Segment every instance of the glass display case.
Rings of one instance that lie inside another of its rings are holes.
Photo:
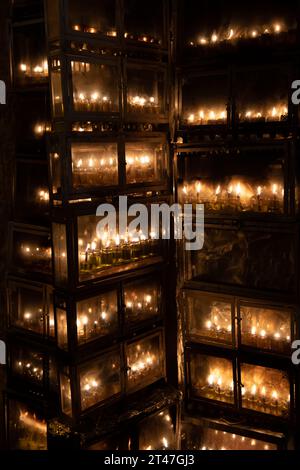
[[[260,430],[227,425],[221,422],[202,419],[197,420],[193,419],[188,419],[182,423],[182,450],[190,451],[195,450],[210,451],[214,450],[237,451],[269,451],[280,450],[284,444],[284,436],[279,433],[275,433],[265,430]]]
[[[26,450],[30,451],[35,450],[47,450],[47,423],[44,415],[38,410],[33,408],[32,406],[15,399],[9,399],[8,404],[8,427],[8,442],[10,450]]]
[[[227,111],[229,99],[229,79],[225,72],[211,72],[210,74],[196,75],[182,78],[182,83],[181,124],[187,126],[192,126],[207,125],[211,126],[227,124]]]
[[[20,86],[46,83],[48,78],[48,65],[44,27],[42,22],[23,26],[15,26],[13,29],[14,75],[15,83]]]
[[[20,329],[27,330],[37,334],[42,335],[47,338],[51,338],[55,336],[55,331],[52,290],[49,286],[39,284],[31,283],[30,284],[20,280],[8,280],[8,287],[9,315],[9,321],[10,327],[14,327]]]
[[[125,32],[124,36],[128,43],[135,41],[135,42],[139,42],[145,45],[156,45],[160,46],[164,45],[165,37],[165,24],[166,6],[164,1],[159,0],[155,0],[150,3],[142,3],[137,0],[124,0],[125,14],[124,24]]]
[[[281,42],[291,44],[296,39],[295,34],[295,30],[297,27],[297,14],[291,6],[291,2],[283,3],[278,0],[267,0],[263,5],[257,0],[251,3],[251,9],[247,3],[237,4],[233,1],[226,2],[226,4],[220,0],[216,1],[212,7],[211,3],[207,0],[200,3],[196,0],[192,0],[187,3],[183,2],[184,6],[183,14],[184,18],[184,29],[183,38],[185,46],[196,48],[204,52],[214,52],[220,47],[231,47],[243,44],[273,44],[278,46]]]
[[[139,450],[176,450],[176,420],[172,414],[172,410],[166,409],[142,421],[139,425],[138,435],[139,441]]]
[[[162,138],[146,138],[144,139],[126,140],[125,145],[126,181],[127,184],[149,185],[154,183],[158,184],[165,183],[168,177],[168,161],[166,143]]]
[[[244,213],[283,214],[286,210],[285,206],[287,190],[285,184],[288,150],[286,146],[279,145],[272,147],[241,147],[237,149],[217,149],[207,148],[195,153],[180,153],[178,157],[178,176],[179,180],[178,197],[181,204],[204,204],[205,212],[209,214],[225,213],[230,214]]]
[[[238,118],[241,123],[262,122],[285,122],[288,118],[288,97],[290,85],[289,84],[289,71],[285,68],[274,68],[269,67],[268,69],[264,68],[256,69],[241,69],[236,72],[237,100],[237,108]]]
[[[186,290],[183,295],[183,303],[185,307],[186,336],[188,341],[215,343],[227,345],[231,346],[235,344],[235,338],[234,305],[233,298],[214,295],[210,295],[200,292]]]
[[[73,0],[68,2],[67,7],[67,24],[68,30],[75,34],[81,35],[83,34],[102,36],[110,38],[113,38],[117,36],[116,25],[116,0],[104,0],[95,8],[95,0],[87,0],[84,4],[79,0]]]
[[[155,321],[158,317],[162,316],[162,291],[161,280],[152,276],[144,279],[135,280],[125,284],[123,289],[124,293],[125,321],[128,328],[134,328],[145,322]]]
[[[127,78],[127,114],[135,119],[143,119],[149,116],[165,116],[167,112],[166,91],[167,84],[166,81],[166,69],[157,66],[152,68],[146,65],[145,64],[141,70],[140,65],[135,65],[132,63],[128,63],[126,72]]]
[[[185,252],[185,275],[187,280],[217,284],[240,286],[263,290],[289,292],[295,292],[295,256],[296,243],[295,234],[290,232],[261,230],[245,227],[243,231],[226,226],[210,225],[206,224],[204,246],[201,251]],[[260,253],[259,258],[256,253]]]
[[[49,211],[49,197],[48,174],[47,161],[24,159],[16,159],[16,166],[14,192],[14,208],[15,218],[20,221],[30,223],[35,223],[38,221],[41,223],[46,222]]]
[[[165,357],[163,336],[161,330],[159,332],[132,342],[127,343],[125,350],[127,365],[127,388],[129,392],[137,390],[157,381],[165,376]]]
[[[291,388],[289,376],[287,372],[280,370],[253,364],[241,363],[241,397],[242,407],[247,409],[256,411],[287,419],[289,418],[291,410],[290,406],[291,400]]]
[[[100,357],[94,361],[80,367],[78,371],[79,375],[81,406],[81,410],[84,411],[93,406],[120,394],[121,390],[120,354],[117,350]]]
[[[51,248],[50,233],[46,230],[31,226],[18,224],[13,224],[11,227],[11,241],[10,254],[11,266],[17,271],[21,273],[28,273],[44,275],[44,277],[49,277],[52,272],[52,264],[51,259],[52,253]]]
[[[45,358],[43,354],[34,350],[28,346],[23,346],[11,345],[10,349],[11,359],[11,372],[13,377],[24,380],[42,388],[46,378],[44,373],[45,365]]]
[[[79,345],[83,344],[103,336],[114,336],[117,332],[119,327],[118,312],[118,300],[116,291],[110,291],[86,300],[79,301],[76,305],[77,315],[77,319],[76,323],[77,327],[77,340]]]
[[[116,143],[92,143],[88,142],[84,143],[74,142],[71,144],[72,166],[72,184],[75,191],[82,189],[87,189],[99,186],[114,186],[118,185],[118,149]]]
[[[72,106],[75,113],[117,113],[119,110],[119,66],[115,63],[79,61],[74,58],[71,62],[72,85],[73,93]]]
[[[189,356],[189,371],[191,392],[192,396],[234,405],[235,401],[235,395],[234,368],[232,360],[226,358],[210,356],[192,351]]]
[[[261,349],[271,352],[290,355],[292,339],[294,334],[294,325],[293,314],[291,310],[282,308],[252,303],[245,301],[240,301],[239,305],[240,325],[241,325],[240,340],[242,346],[247,346],[252,348]]]
[[[46,149],[45,135],[51,131],[49,97],[47,92],[39,92],[33,93],[27,92],[17,94],[15,104],[15,114],[19,117],[16,121],[15,130],[16,134],[15,138],[16,144],[16,153],[20,155],[40,155],[43,160]]]
[[[124,192],[128,193],[137,187],[143,192],[154,187],[167,188],[169,181],[169,152],[165,135],[161,133],[141,134],[133,135],[103,137],[99,140],[82,132],[81,137],[69,139],[52,139],[49,157],[51,172],[51,192],[55,203],[65,198],[68,199],[88,197],[95,194],[119,193],[121,185]]]
[[[54,267],[56,284],[62,286],[71,280],[76,284],[83,283],[99,278],[134,269],[138,267],[145,267],[162,261],[162,245],[166,245],[159,239],[159,235],[154,229],[146,236],[142,231],[128,230],[129,224],[125,232],[119,233],[118,228],[110,226],[105,229],[97,228],[102,219],[96,215],[75,215],[68,221],[68,236],[66,223],[54,222],[52,226],[54,258]],[[74,235],[75,259],[68,259],[73,253],[68,247],[68,237]],[[93,213],[92,209],[87,209],[85,213]]]
[[[58,345],[61,349],[72,350],[78,347],[99,339],[106,339],[108,341],[113,337],[117,336],[119,332],[119,322],[118,295],[117,290],[112,289],[99,292],[91,297],[82,297],[78,300],[70,299],[66,300],[60,299],[57,295],[55,308],[56,316]]]

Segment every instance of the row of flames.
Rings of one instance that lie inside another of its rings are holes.
[[[277,35],[287,30],[283,24],[279,23],[274,24],[269,26],[261,26],[250,28],[230,27],[226,30],[219,33],[215,32],[215,31],[209,36],[200,35],[198,39],[194,41],[190,41],[189,44],[191,46],[199,46],[214,45],[222,42],[227,41],[233,42],[239,39],[254,39],[260,37],[264,35]]]

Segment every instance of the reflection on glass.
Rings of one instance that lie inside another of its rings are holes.
[[[159,313],[160,306],[161,290],[159,282],[152,279],[145,281],[135,281],[126,285],[124,289],[125,313],[127,322],[130,324],[136,324],[156,317]]]
[[[57,223],[53,223],[52,226],[53,248],[54,252],[54,258],[55,278],[58,283],[63,284],[67,282],[68,278],[68,265],[67,248],[67,244],[66,225]]]
[[[192,391],[196,396],[213,400],[229,403],[234,403],[234,391],[233,370],[232,361],[222,358],[192,353],[190,361],[190,370]]]
[[[112,291],[110,292],[106,292],[98,296],[77,302],[77,333],[78,343],[81,344],[103,336],[116,334],[118,327],[118,310],[117,291]]]
[[[103,112],[101,113],[117,112],[119,107],[118,76],[119,76],[117,67],[112,65],[85,62],[71,61],[73,89],[73,100],[74,110],[77,112]]]
[[[112,186],[118,184],[118,155],[117,144],[107,143],[99,143],[95,144],[87,143],[73,143],[71,147],[72,157],[72,169],[73,187],[76,189],[100,186]]]
[[[86,0],[84,3],[80,0],[73,0],[69,4],[69,9],[68,13],[69,21],[69,26],[73,31],[73,32],[105,35],[109,37],[116,37],[117,34],[116,29],[116,4],[115,0],[103,0],[97,3],[97,8],[95,8],[95,0]]]
[[[14,250],[13,255],[14,263],[17,267],[21,267],[27,270],[49,274],[51,273],[51,249],[49,235],[41,235],[33,233],[14,231]]]
[[[212,52],[222,46],[226,49],[230,46],[236,46],[239,42],[270,44],[274,43],[277,44],[286,41],[290,44],[294,37],[292,33],[297,24],[295,16],[289,7],[289,2],[285,3],[278,0],[266,0],[263,4],[257,0],[252,1],[250,10],[246,3],[237,3],[233,1],[229,1],[225,3],[221,0],[216,0],[213,5],[207,0],[202,1],[201,4],[196,0],[191,0],[184,5],[184,41],[187,46],[201,48],[203,52],[208,51]]]
[[[61,404],[62,412],[68,416],[72,416],[72,406],[71,385],[71,380],[70,382],[69,372],[68,368],[66,368],[63,373],[60,374],[60,384]]]
[[[119,353],[114,352],[100,358],[85,366],[81,367],[79,372],[80,378],[81,407],[82,411],[96,404],[106,400],[116,395],[121,392],[120,377],[120,360]]]
[[[227,104],[228,100],[227,79],[227,75],[213,75],[193,77],[184,79],[182,89],[182,122],[187,125],[207,125],[226,124],[227,120]]]
[[[48,76],[48,64],[46,50],[46,45],[44,29],[44,25],[40,24],[31,24],[30,27],[26,26],[21,26],[13,28],[14,36],[14,45],[13,49],[14,53],[15,71],[17,81],[22,84],[29,83],[38,83],[46,80]]]
[[[43,417],[31,408],[24,404],[14,400],[9,400],[9,446],[11,450],[47,450],[47,423]]]
[[[207,282],[237,285],[242,285],[258,289],[268,289],[274,291],[278,290],[289,292],[294,292],[295,261],[294,243],[290,234],[281,232],[269,232],[250,230],[227,230],[227,228],[218,229],[212,228],[206,228],[203,249],[199,251],[192,251],[187,254],[187,260],[191,262],[186,267],[186,274],[188,279],[195,279]],[[277,253],[281,253],[280,258]]]
[[[140,424],[139,429],[139,450],[161,450],[176,449],[175,427],[170,413],[168,409],[167,409],[157,414],[146,419]]]
[[[281,69],[270,69],[266,70],[245,70],[237,72],[237,103],[239,119],[242,122],[263,122],[286,121],[288,117],[288,96],[287,91],[289,87],[288,82],[288,72]]]
[[[231,303],[226,302],[219,300],[214,300],[211,298],[201,294],[187,292],[187,319],[188,335],[191,340],[199,341],[204,340],[231,344],[233,340],[232,333],[232,307]]]
[[[139,70],[132,68],[128,68],[127,73],[128,86],[127,97],[127,108],[129,113],[140,114],[158,114],[164,111],[164,73],[150,70]]]
[[[152,0],[150,3],[144,2],[143,3],[138,0],[125,0],[125,38],[128,40],[132,40],[141,42],[145,44],[152,44],[161,45],[163,33],[164,3],[160,0]]]
[[[245,408],[281,417],[288,418],[290,410],[290,386],[288,374],[282,371],[270,368],[246,364],[241,364],[241,378],[242,386],[241,390],[242,400],[242,406]]]
[[[273,352],[277,352],[289,354],[291,350],[291,312],[277,309],[251,306],[250,304],[240,305],[241,325],[241,340],[242,344],[261,349],[266,349]]]
[[[39,353],[31,351],[29,349],[22,347],[15,347],[12,352],[12,364],[13,372],[18,376],[25,379],[38,384],[43,384],[44,369],[43,360],[43,356]]]
[[[125,147],[126,151],[126,180],[128,184],[136,183],[157,182],[161,181],[163,179],[164,173],[165,158],[163,145],[155,143],[147,143],[143,142],[131,143],[127,142]]]
[[[44,302],[44,294],[42,289],[16,284],[11,286],[11,325],[29,330],[42,335],[46,330],[46,316]]]
[[[163,377],[164,371],[164,355],[161,336],[162,335],[159,334],[130,344],[127,348],[127,359],[128,371],[127,375],[128,381],[128,388],[131,389],[138,387],[144,386],[157,380]]]
[[[234,430],[230,432],[212,428],[207,423],[199,421],[199,425],[184,423],[183,428],[183,435],[184,437],[183,450],[218,450],[239,451],[243,450],[252,451],[258,451],[277,450],[277,445],[256,437],[254,438],[247,437],[239,433],[235,433]]]

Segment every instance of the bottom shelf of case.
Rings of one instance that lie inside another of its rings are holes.
[[[193,417],[189,415],[183,417],[181,425],[181,446],[182,450],[206,450],[249,451],[253,450],[257,451],[280,450],[289,448],[288,436],[281,432],[277,432],[240,423],[235,424],[231,423],[225,419],[211,419],[200,417],[195,417],[193,412]]]
[[[156,385],[130,396],[127,400],[99,410],[77,425],[73,425],[59,418],[55,418],[49,422],[48,433],[48,450],[55,449],[117,450],[132,450],[151,447],[151,437],[156,446],[160,444],[160,448],[178,448],[178,420],[181,394],[171,386],[163,384]],[[143,432],[143,423],[151,419],[147,425],[151,436],[149,442],[145,440],[148,434]],[[156,416],[163,419],[168,428],[164,429],[162,425],[157,426]],[[156,434],[157,430],[164,431],[158,444]]]

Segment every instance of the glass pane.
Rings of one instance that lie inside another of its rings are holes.
[[[205,212],[224,212],[228,213],[245,212],[274,213],[284,213],[284,183],[285,153],[282,148],[263,149],[250,149],[239,149],[238,152],[211,150],[191,156],[186,154],[180,155],[179,171],[183,181],[179,189],[179,196],[181,203],[205,204]]]
[[[47,424],[44,418],[35,410],[20,402],[13,400],[9,400],[9,446],[11,450],[47,450]]]
[[[148,418],[142,422],[139,426],[139,450],[161,450],[176,449],[176,444],[175,427],[170,413],[168,409]]]
[[[14,192],[15,196],[15,212],[18,220],[30,223],[35,223],[46,220],[49,209],[48,169],[46,162],[36,161],[31,160],[27,161],[21,160],[16,160],[16,173],[15,188]]]
[[[62,161],[61,157],[58,153],[54,152],[50,153],[51,175],[51,181],[52,193],[61,195],[62,193]]]
[[[240,434],[236,434],[234,431],[230,432],[224,431],[222,429],[216,429],[208,427],[207,423],[203,422],[203,425],[199,421],[199,425],[193,424],[185,424],[184,422],[183,429],[184,441],[183,450],[218,450],[239,451],[243,450],[252,451],[258,451],[277,450],[277,445],[261,439],[247,437]]]
[[[95,0],[87,0],[83,2],[80,0],[72,0],[69,4],[69,26],[73,31],[82,32],[93,34],[99,34],[106,35],[110,37],[116,37],[116,9],[115,0],[102,0],[95,5]]]
[[[119,99],[118,82],[119,72],[117,66],[103,64],[73,61],[72,62],[73,100],[73,104],[75,112],[102,112],[106,113],[117,112],[119,108]]]
[[[237,72],[237,86],[238,90],[237,103],[240,121],[253,122],[278,121],[283,121],[287,120],[288,114],[288,94],[289,84],[287,71],[281,69],[248,70]]]
[[[27,92],[18,94],[15,99],[15,115],[19,117],[16,120],[16,152],[20,154],[27,154],[32,155],[33,150],[36,150],[37,154],[44,156],[45,152],[45,133],[51,131],[50,118],[50,106],[48,94],[42,93],[35,93]]]
[[[43,23],[38,23],[36,24],[30,24],[30,26],[14,27],[13,32],[14,48],[13,46],[15,73],[16,80],[20,85],[46,82],[48,75],[48,66],[45,35]]]
[[[80,280],[91,279],[109,272],[109,268],[114,268],[110,272],[120,270],[124,266],[128,265],[128,269],[133,262],[141,261],[151,257],[159,255],[159,241],[154,239],[154,235],[147,240],[142,232],[130,233],[127,230],[125,234],[114,233],[110,235],[110,232],[106,231],[102,232],[101,239],[97,234],[97,225],[99,222],[99,217],[93,216],[82,216],[78,217],[78,247]]]
[[[77,302],[77,331],[78,345],[104,336],[117,334],[118,328],[118,306],[117,291],[112,291],[110,292],[106,292],[98,296]]]
[[[77,190],[82,188],[86,189],[90,187],[113,186],[118,184],[118,149],[116,143],[71,143],[72,163],[72,171],[73,187]]]
[[[46,315],[44,309],[44,293],[42,289],[40,289],[28,286],[15,284],[10,286],[10,294],[11,304],[10,308],[11,318],[11,325],[29,330],[42,335],[46,330],[45,319],[46,321]]]
[[[59,4],[60,6],[60,0],[46,0],[45,4],[47,21],[47,27],[48,39],[50,40],[54,39],[58,37],[60,32],[60,27],[59,23],[60,17],[61,19]]]
[[[61,116],[63,116],[64,111],[63,100],[62,88],[61,75],[60,63],[59,60],[53,60],[52,67],[56,66],[59,67],[55,70],[52,70],[50,76],[51,74],[51,85],[52,107],[52,112],[54,117]]]
[[[165,112],[164,99],[164,92],[165,78],[164,73],[145,69],[141,69],[127,68],[127,82],[128,80],[127,89],[127,108],[129,113],[140,114],[157,114]]]
[[[241,378],[242,386],[241,390],[242,398],[242,406],[245,408],[281,417],[288,418],[290,411],[290,386],[288,374],[282,371],[274,369],[247,364],[241,364]]]
[[[21,347],[15,347],[12,351],[12,367],[13,373],[17,375],[18,377],[40,385],[44,384],[43,383],[44,368],[43,361],[43,356],[39,353],[31,351],[29,349]]]
[[[157,333],[157,335],[135,342],[127,346],[127,359],[128,373],[127,371],[128,386],[129,390],[136,388],[140,388],[158,380],[164,376],[164,352],[161,335]]]
[[[156,317],[160,314],[161,302],[161,289],[159,281],[152,279],[136,281],[129,284],[126,284],[124,290],[124,296],[126,321],[130,324],[136,324]]]
[[[226,124],[227,120],[228,86],[228,79],[226,75],[219,74],[217,75],[211,75],[186,78],[183,80],[182,93],[182,116],[181,118],[184,124],[193,125],[205,125]]]
[[[120,375],[120,357],[118,352],[113,352],[100,358],[85,366],[81,367],[79,375],[80,375],[81,405],[82,412],[83,411],[96,404],[106,400],[121,392]]]
[[[215,48],[219,45],[223,45],[231,43],[234,45],[240,41],[254,43],[268,44],[273,42],[278,43],[286,41],[290,42],[290,36],[292,31],[296,26],[296,16],[292,7],[292,2],[283,2],[279,0],[267,0],[262,3],[258,0],[252,1],[250,9],[248,3],[237,3],[233,1],[227,1],[226,3],[221,0],[217,0],[212,4],[207,0],[202,1],[201,3],[197,0],[184,1],[184,39],[186,44],[196,47],[200,47],[204,50]]]
[[[165,150],[163,145],[158,143],[142,142],[130,142],[126,143],[126,180],[128,184],[136,183],[159,182],[163,180],[166,176],[167,170],[166,165]]]
[[[68,374],[62,373],[60,375],[60,382],[61,400],[61,404],[62,412],[68,416],[72,416],[72,406],[71,387],[71,383]]]
[[[68,265],[67,250],[66,229],[66,225],[62,224],[52,223],[52,229],[53,243],[54,257],[55,279],[58,284],[65,284],[68,279]]]
[[[241,344],[261,349],[266,349],[270,351],[275,352],[290,354],[291,350],[291,313],[287,311],[283,310],[262,307],[257,307],[246,304],[240,306],[241,324]]]
[[[149,3],[136,0],[125,0],[125,38],[146,43],[155,44],[161,44],[163,36],[164,16],[164,2],[160,0],[153,0]]]
[[[66,311],[58,308],[56,310],[57,333],[57,342],[59,347],[63,349],[67,349],[68,347],[68,330],[67,319],[67,315]]]
[[[47,235],[42,235],[34,233],[14,231],[13,248],[13,263],[16,268],[22,268],[31,272],[39,272],[45,274],[51,274],[51,252],[50,237]]]
[[[234,391],[233,368],[231,361],[223,358],[203,355],[192,352],[190,360],[190,369],[191,385],[193,394],[199,397],[234,404]]]
[[[231,344],[233,343],[232,322],[232,304],[229,302],[225,302],[216,298],[215,300],[200,293],[201,294],[187,292],[186,297],[187,303],[185,300],[187,320],[187,334],[190,340],[193,341],[200,342],[204,340],[208,342],[217,342]]]
[[[251,231],[241,231],[206,228],[203,250],[190,252],[186,255],[191,257],[191,264],[187,273],[189,279],[194,279],[208,282],[247,286],[258,289],[280,290],[288,292],[294,292],[295,266],[295,247],[291,234],[282,233]]]

